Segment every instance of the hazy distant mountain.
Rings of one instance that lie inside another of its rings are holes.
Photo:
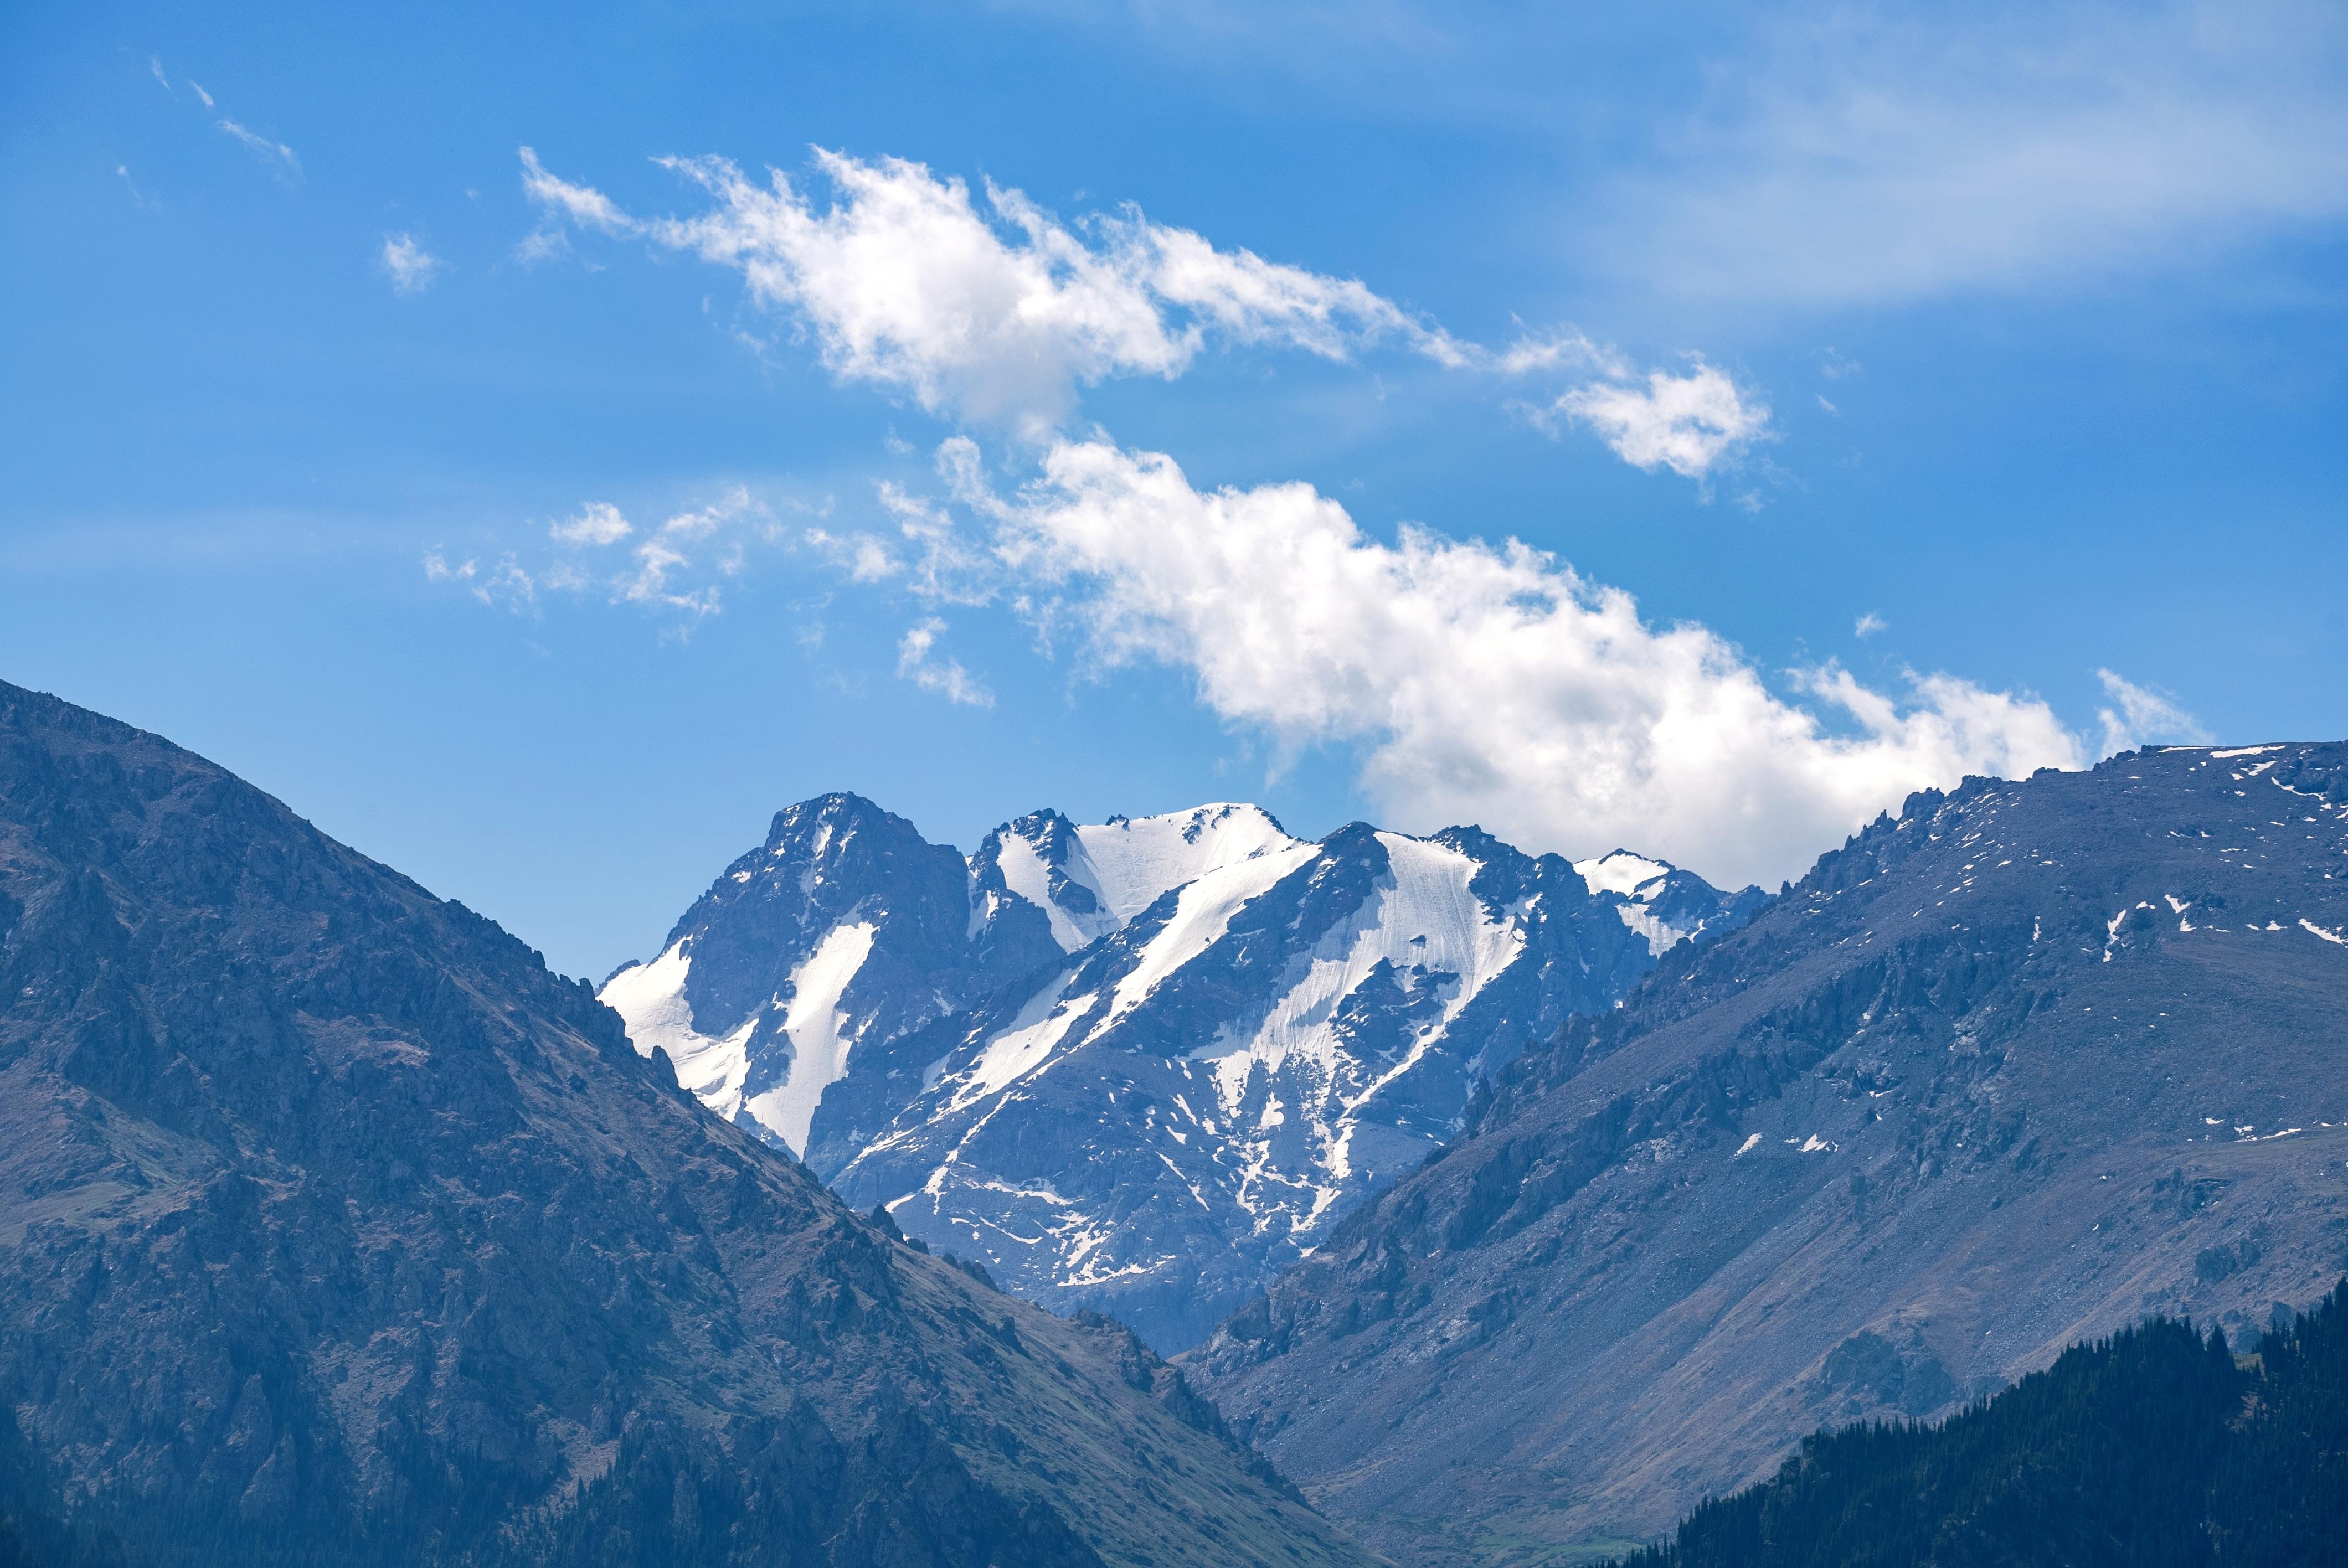
[[[1316,1498],[1407,1563],[1531,1563],[1550,1544],[1615,1531],[1651,1536],[1703,1497],[1769,1473],[1798,1437],[1823,1420],[1936,1413],[2049,1360],[2065,1345],[2162,1311],[2243,1330],[2326,1289],[2348,1255],[2348,745],[2290,745],[2125,754],[2091,771],[1923,793],[1850,841],[1735,933],[1672,951],[1621,1008],[1578,1019],[1503,1071],[1472,1132],[1355,1214],[1192,1358],[1209,1389]]]
[[[731,865],[677,925],[657,958],[613,975],[601,994],[627,1018],[638,1049],[664,1048],[705,1102],[788,1143],[859,1208],[885,1203],[908,1232],[983,1260],[1009,1288],[1048,1305],[1110,1310],[1165,1349],[1194,1343],[1365,1195],[1414,1166],[1452,1132],[1481,1079],[1577,1010],[1607,1009],[1676,941],[1732,929],[1765,901],[1757,888],[1725,896],[1689,874],[1622,852],[1582,866],[1523,855],[1471,828],[1416,839],[1354,825],[1314,844],[1292,838],[1261,808],[1235,804],[1082,826],[1045,810],[996,829],[967,863],[865,800],[833,794],[778,813],[766,843]]]
[[[0,1553],[49,1563],[802,1564],[809,1568],[1084,1568],[1154,1563],[1365,1563],[1125,1329],[1043,1314],[847,1211],[798,1164],[683,1093],[664,1054],[639,1056],[614,1015],[495,926],[330,841],[261,793],[169,743],[49,698],[0,685]]]

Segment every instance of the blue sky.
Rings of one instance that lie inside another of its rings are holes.
[[[1086,819],[1245,797],[1310,835],[1362,815],[1415,831],[1475,819],[1530,847],[1591,853],[1623,839],[1722,879],[1791,876],[1857,816],[1958,773],[2084,761],[2125,740],[2331,738],[2348,732],[2343,280],[2348,280],[2348,21],[2325,5],[1650,8],[1045,5],[411,8],[361,20],[286,6],[19,8],[4,26],[0,673],[160,730],[253,778],[337,835],[500,919],[575,973],[639,956],[777,805],[829,788],[859,789],[964,848],[1002,818],[1048,803]]]

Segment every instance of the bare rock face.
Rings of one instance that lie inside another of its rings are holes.
[[[1054,1319],[842,1207],[799,1165],[681,1091],[666,1053],[640,1057],[615,1015],[495,926],[329,840],[259,791],[159,739],[47,697],[0,684],[0,1551],[84,1563],[869,1564],[1360,1563],[1367,1560],[1231,1437],[1179,1377],[1113,1323]]]
[[[1653,1537],[1701,1499],[1761,1477],[1821,1421],[1941,1414],[2052,1359],[2063,1347],[2164,1312],[2243,1331],[2326,1290],[2348,1259],[2348,745],[2147,751],[2080,773],[1923,793],[1853,839],[1737,932],[1673,950],[1620,1009],[1577,1020],[1504,1071],[1464,1138],[1364,1208],[1185,1361],[1225,1410],[1319,1502],[1405,1563],[1515,1563],[1592,1538]]]

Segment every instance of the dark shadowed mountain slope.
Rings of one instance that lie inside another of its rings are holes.
[[[1813,1435],[1769,1481],[1701,1507],[1665,1544],[1633,1554],[1615,1568],[2321,1568],[2348,1555],[2348,1286],[2308,1315],[2261,1337],[2253,1355],[2235,1357],[2219,1333],[2205,1339],[2188,1324],[2163,1317],[2063,1354],[2051,1368],[1937,1426],[1876,1421]]]
[[[850,1214],[798,1165],[682,1092],[664,1056],[640,1059],[613,1015],[496,927],[325,838],[263,794],[169,743],[49,698],[0,685],[0,1409],[13,1416],[5,1539],[101,1561],[109,1531],[129,1563],[1056,1564],[1365,1562],[1222,1431],[1213,1413],[1121,1327],[1049,1317]]]
[[[2085,773],[1926,793],[1855,838],[1737,933],[1673,950],[1620,1009],[1577,1020],[1506,1072],[1468,1136],[1361,1212],[1197,1353],[1197,1370],[1225,1409],[1317,1498],[1390,1552],[1423,1563],[1533,1563],[1598,1534],[1653,1536],[1700,1500],[1767,1474],[1801,1434],[1828,1420],[1934,1414],[2155,1311],[2240,1327],[2321,1291],[2342,1266],[2348,1232],[2348,746],[2291,746],[2130,754]]]

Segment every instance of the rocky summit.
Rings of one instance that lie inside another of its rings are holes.
[[[47,697],[0,685],[0,1560],[94,1564],[795,1564],[837,1568],[1082,1568],[1145,1563],[1367,1564],[1127,1330],[1103,1318],[1051,1317],[842,1206],[800,1165],[682,1091],[666,1051],[640,1056],[615,1015],[494,925],[326,838],[269,797],[168,743]]]
[[[1621,1007],[1581,1016],[1505,1069],[1463,1138],[1357,1211],[1188,1360],[1228,1414],[1323,1504],[1406,1564],[1535,1563],[1609,1540],[1653,1538],[1701,1499],[1765,1477],[1814,1425],[1941,1415],[2052,1360],[2064,1347],[2162,1313],[2246,1334],[2326,1292],[2348,1258],[2348,746],[2288,744],[2127,753],[2094,769],[1920,794],[1847,843],[1739,931],[1673,949]]]
[[[1607,1009],[1673,945],[1733,930],[1766,901],[1757,888],[1725,895],[1687,873],[1622,851],[1579,865],[1525,855],[1471,827],[1418,838],[1354,824],[1315,843],[1294,838],[1261,808],[1233,803],[1086,825],[1044,810],[1003,825],[967,861],[860,797],[832,794],[778,813],[765,843],[727,866],[650,962],[623,968],[602,988],[641,1050],[664,1049],[711,1108],[793,1148],[859,1210],[883,1204],[907,1233],[982,1261],[1009,1289],[1052,1307],[1109,1311],[1165,1351],[1195,1344],[1366,1197],[1416,1165],[1458,1127],[1479,1082],[1575,1012]]]

